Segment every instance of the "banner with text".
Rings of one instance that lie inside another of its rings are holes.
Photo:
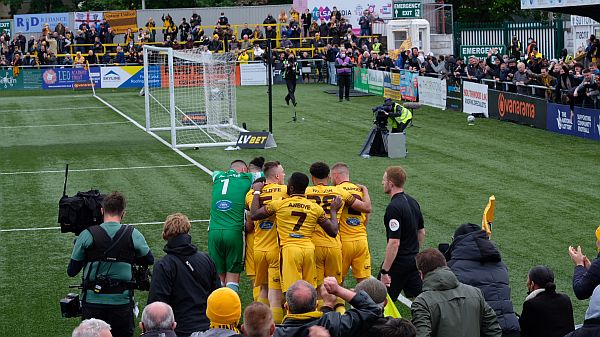
[[[340,13],[353,28],[357,32],[360,26],[358,23],[360,18],[365,10],[370,12],[373,16],[377,16],[382,19],[392,19],[392,0],[306,0],[306,7],[300,6],[295,8],[302,14],[306,8],[311,12],[313,20],[318,22],[321,19],[327,22],[330,21],[333,8],[336,7]]]
[[[401,98],[400,81],[400,73],[396,72],[384,72],[384,92],[383,96],[386,98],[390,98],[397,101],[401,101],[402,97]]]
[[[418,73],[411,72],[406,70],[400,70],[400,86],[401,96],[402,100],[407,101],[416,102],[418,99]]]
[[[489,112],[490,116],[503,120],[511,121],[544,129],[546,128],[547,104],[546,100],[529,96],[494,90],[489,90],[489,97],[490,107]]]
[[[446,107],[447,95],[446,80],[430,77],[422,76],[417,77],[418,83],[419,95],[419,102],[426,105],[439,108],[445,111]]]
[[[354,68],[354,89],[360,92],[367,93],[368,93],[368,73],[367,69],[363,68],[359,68],[358,67]]]
[[[97,23],[98,24],[102,22],[103,18],[103,12],[75,12],[74,15],[74,20],[75,28],[79,28],[81,24],[86,24],[90,27],[95,27]]]
[[[572,112],[570,106],[551,103],[548,103],[547,114],[547,130],[558,133],[589,139],[600,140],[600,110],[587,109],[576,107]]]
[[[117,34],[121,34],[126,33],[128,28],[131,28],[134,33],[137,29],[137,10],[132,10],[128,11],[119,11],[103,12],[103,18],[107,20],[113,30]]]
[[[446,108],[458,111],[462,111],[462,90],[460,81],[453,77],[447,80],[447,93]]]
[[[45,24],[48,24],[50,31],[54,31],[57,24],[62,23],[65,27],[69,27],[69,13],[52,13],[48,14],[30,14],[14,15],[14,30],[18,32],[29,33],[41,33],[43,28]]]
[[[79,90],[84,89],[91,89],[90,75],[86,69],[80,68],[57,68],[53,69],[46,69],[42,71],[42,89],[75,89]],[[98,89],[100,86],[100,69],[96,67],[91,67],[90,71],[94,80],[94,84]]]
[[[11,21],[9,20],[0,20],[0,35],[1,35],[5,32],[10,37],[12,36]]]
[[[240,64],[240,83],[242,86],[263,85],[267,85],[267,66],[263,63],[252,63],[248,64]]]
[[[495,51],[500,55],[504,55],[506,52],[505,46],[501,45],[481,45],[477,46],[473,45],[461,45],[459,49],[461,53],[458,55],[462,58],[467,58],[472,55],[482,60],[488,58],[488,52],[491,51],[494,53],[494,49],[498,49]]]
[[[42,75],[41,77],[42,70],[36,69],[22,69],[17,76],[14,76],[12,68],[0,71],[0,90],[16,90],[23,89],[27,90],[32,89],[42,89]]]
[[[483,114],[487,117],[489,117],[488,110],[488,86],[483,84],[476,83],[467,81],[463,81],[462,91],[463,93],[463,112],[471,114]]]
[[[101,88],[140,88],[144,86],[144,70],[143,66],[114,66],[110,67],[101,67],[100,74]],[[149,66],[149,75],[150,79],[149,84],[150,87],[160,87],[161,79],[161,71],[160,66]]]
[[[383,87],[384,83],[383,76],[383,71],[369,69],[368,72],[368,87],[369,93],[374,95],[381,96],[383,95]]]

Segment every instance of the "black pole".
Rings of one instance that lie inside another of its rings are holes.
[[[268,92],[268,107],[269,131],[272,135],[273,132],[272,123],[272,83],[273,79],[272,68],[272,57],[271,42],[271,38],[267,38],[267,53],[266,51],[267,57],[267,70]]]

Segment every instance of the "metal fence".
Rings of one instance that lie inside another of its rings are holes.
[[[537,43],[539,52],[545,57],[550,58],[558,58],[564,45],[564,23],[561,19],[550,23],[537,22],[519,23],[455,23],[454,27],[455,49],[455,54],[459,54],[460,46],[505,46],[507,49],[513,36],[517,36],[521,43],[521,50],[526,53],[527,40],[532,37]]]

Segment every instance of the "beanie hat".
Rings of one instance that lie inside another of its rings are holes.
[[[207,299],[206,317],[213,323],[225,325],[236,324],[238,323],[241,317],[241,302],[237,293],[231,289],[226,287],[222,287],[212,292]]]
[[[467,223],[460,225],[456,230],[454,234],[454,238],[456,238],[459,236],[467,234],[473,232],[482,230],[480,226],[470,223]]]
[[[600,241],[600,226],[596,229],[595,234],[597,241]]]

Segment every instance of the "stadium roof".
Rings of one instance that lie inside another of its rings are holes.
[[[566,14],[577,15],[591,18],[600,23],[600,0],[521,0],[521,9],[536,9]]]

